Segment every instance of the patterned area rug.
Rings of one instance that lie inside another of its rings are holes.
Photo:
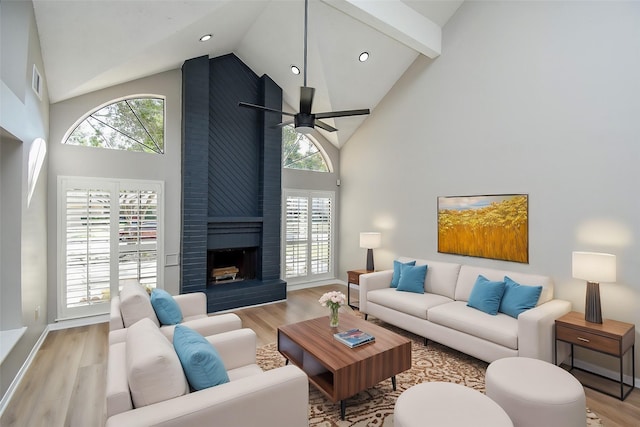
[[[382,382],[372,388],[358,394],[347,400],[345,421],[340,420],[340,405],[332,403],[312,385],[310,385],[309,408],[309,426],[314,427],[361,427],[370,426],[393,427],[393,411],[396,400],[401,393],[416,384],[427,381],[440,381],[457,383],[484,392],[484,379],[487,363],[434,342],[429,342],[428,346],[424,346],[422,338],[386,324],[380,324],[412,340],[412,368],[396,376],[397,388],[393,391],[390,379]],[[277,350],[276,342],[260,347],[257,351],[258,363],[264,371],[285,365],[285,359]],[[587,408],[587,425],[591,427],[603,426],[598,416]]]

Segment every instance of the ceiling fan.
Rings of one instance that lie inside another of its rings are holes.
[[[293,113],[282,111],[259,105],[243,102],[239,102],[239,106],[270,112],[276,113],[293,117],[293,121],[282,122],[277,126],[284,126],[293,123],[297,132],[306,134],[311,132],[315,126],[330,132],[334,132],[339,130],[318,119],[321,119],[359,115],[365,115],[370,113],[369,109],[350,110],[326,112],[312,113],[312,107],[315,90],[315,88],[307,86],[307,33],[308,11],[308,0],[305,0],[304,33],[304,64],[303,68],[304,76],[304,86],[300,87],[300,108],[298,113]]]

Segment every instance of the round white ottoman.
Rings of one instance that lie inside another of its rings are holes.
[[[422,427],[427,425],[442,427],[513,427],[513,424],[503,409],[493,401],[482,393],[475,390],[458,384],[442,382],[427,382],[413,386],[402,393],[398,398],[394,408],[394,427]]]
[[[549,427],[586,427],[586,403],[584,389],[578,380],[565,370],[553,364],[535,359],[520,357],[511,357],[497,360],[489,365],[486,372],[486,394],[503,408],[510,417],[516,427],[542,426]]]

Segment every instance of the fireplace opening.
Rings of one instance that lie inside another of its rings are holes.
[[[256,279],[258,252],[258,247],[252,247],[250,248],[211,250],[207,251],[207,268],[208,276],[207,283],[213,285],[236,282],[244,280]]]

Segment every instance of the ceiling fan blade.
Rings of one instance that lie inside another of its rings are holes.
[[[321,121],[316,119],[314,122],[314,125],[325,130],[330,132],[334,132],[339,130]]]
[[[295,114],[274,109],[267,107],[262,106],[248,103],[244,102],[239,102],[238,106],[244,107],[266,111],[291,116],[295,116]]]
[[[312,105],[314,96],[315,88],[311,87],[304,86],[300,88],[300,112],[302,113],[311,114]]]
[[[346,116],[365,115],[370,114],[370,109],[362,109],[360,110],[353,110],[337,111],[331,112],[315,113],[315,117],[320,119],[325,118],[343,117]]]

